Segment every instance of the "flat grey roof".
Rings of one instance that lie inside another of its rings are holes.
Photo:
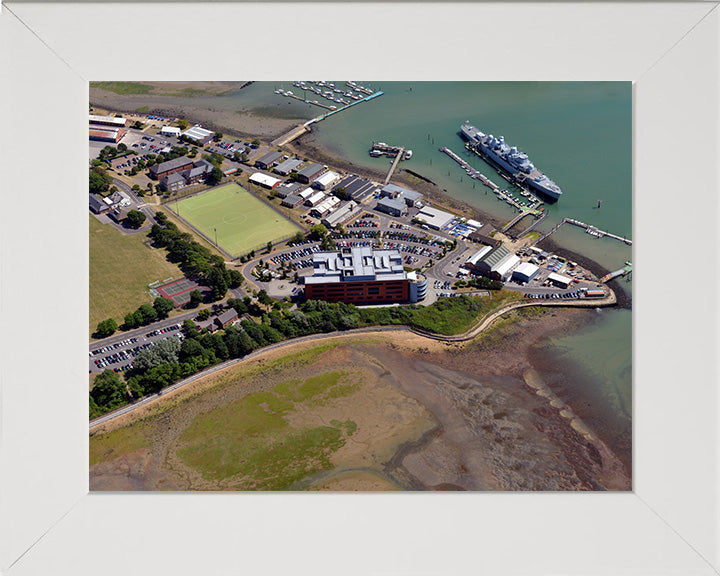
[[[309,177],[314,175],[325,168],[322,164],[316,163],[312,163],[304,168],[298,172],[298,175]]]
[[[402,201],[392,198],[383,198],[378,201],[378,206],[384,206],[393,208],[398,210],[402,212],[406,210],[407,208],[406,204]]]
[[[399,280],[408,278],[402,264],[402,257],[398,250],[375,250],[371,247],[353,247],[344,249],[338,252],[321,252],[313,254],[313,276],[305,276],[305,283],[309,284],[335,282]]]
[[[257,163],[262,163],[267,165],[277,160],[282,157],[282,153],[275,151],[270,151],[254,162]]]

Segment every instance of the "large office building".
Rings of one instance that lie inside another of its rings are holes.
[[[427,280],[423,275],[417,275],[410,279],[404,269],[401,255],[398,250],[374,250],[370,247],[347,247],[335,252],[322,252],[313,254],[313,270],[312,275],[304,277],[306,299],[316,299],[331,302],[340,302],[356,304],[384,304],[410,302],[412,293],[415,298],[425,297]],[[411,291],[410,282],[416,284]]]

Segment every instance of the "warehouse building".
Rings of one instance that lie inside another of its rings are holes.
[[[151,166],[149,172],[151,178],[160,179],[171,174],[187,170],[191,170],[194,166],[194,162],[190,159],[186,157],[180,157],[162,163]]]
[[[178,137],[180,136],[181,130],[179,127],[163,126],[159,132],[160,136]]]
[[[275,151],[270,151],[258,159],[254,162],[254,166],[260,169],[266,170],[282,159],[283,155],[279,152]]]
[[[538,275],[540,268],[528,262],[523,262],[513,271],[512,278],[517,281],[526,283],[531,281],[535,277]]]
[[[297,170],[302,164],[302,160],[295,158],[289,158],[274,168],[274,172],[282,176],[287,176],[292,172]]]
[[[313,182],[313,187],[314,187],[320,190],[326,190],[334,184],[339,178],[339,174],[333,171],[328,171],[322,175]]]
[[[209,143],[213,139],[214,133],[208,130],[204,129],[199,125],[195,125],[187,130],[181,134],[182,137],[198,143],[198,144],[203,146]]]
[[[567,288],[570,284],[572,282],[572,278],[558,274],[553,272],[548,275],[547,279],[554,285],[561,288]]]
[[[375,210],[397,217],[403,216],[407,214],[407,205],[402,201],[390,198],[384,198],[379,200],[375,208]]]
[[[423,196],[421,193],[398,186],[394,184],[388,184],[380,190],[381,197],[391,198],[404,201],[408,207],[418,207],[422,205]]]
[[[102,116],[89,114],[89,125],[102,126],[114,128],[123,128],[127,127],[128,120],[124,118],[112,116]]]
[[[510,276],[513,270],[519,265],[520,261],[519,257],[511,253],[505,246],[492,247],[486,246],[477,253],[466,262],[465,267],[482,275],[500,281],[506,281]]]
[[[377,193],[377,187],[371,180],[360,177],[356,175],[348,175],[332,190],[338,191],[338,189],[343,188],[348,196],[348,198],[356,202],[361,202]]]
[[[260,186],[268,189],[272,189],[276,188],[281,184],[281,180],[265,174],[260,172],[255,172],[249,179],[250,182]]]
[[[312,163],[304,168],[298,172],[298,181],[304,184],[309,184],[315,180],[324,173],[328,168],[318,163]]]
[[[286,207],[295,208],[303,203],[303,199],[300,195],[291,194],[282,199],[281,205]]]
[[[425,224],[429,227],[438,230],[443,230],[448,226],[455,217],[454,215],[437,209],[426,206],[423,206],[414,219],[414,221]]]
[[[351,201],[338,207],[333,211],[322,219],[321,223],[329,229],[333,228],[339,225],[343,225],[362,212],[362,207],[353,201]]]

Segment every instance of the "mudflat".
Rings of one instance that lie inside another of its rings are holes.
[[[137,411],[93,430],[90,440],[90,490],[630,490],[629,470],[602,437],[583,422],[546,384],[530,360],[529,349],[550,335],[571,329],[588,320],[590,312],[582,310],[526,311],[512,312],[492,329],[466,344],[445,344],[407,333],[384,333],[331,337],[320,341],[298,343],[243,362],[195,382]]]

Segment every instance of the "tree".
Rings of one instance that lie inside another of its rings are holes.
[[[199,290],[195,289],[190,294],[190,299],[187,305],[188,308],[195,308],[201,304],[203,300],[203,295]]]
[[[346,231],[343,225],[342,224],[338,224],[336,227],[336,232],[340,234],[346,234]]]
[[[124,325],[125,329],[132,329],[136,328],[139,324],[138,320],[134,312],[129,312],[131,313],[126,314],[124,318]]]
[[[261,289],[258,293],[258,301],[262,304],[266,305],[270,305],[273,301],[264,289]]]
[[[142,320],[142,324],[146,325],[155,320],[157,316],[157,312],[153,307],[148,304],[142,304],[138,309],[138,311]]]
[[[124,152],[127,151],[127,145],[123,143],[119,143],[117,147],[118,151]]]
[[[318,240],[324,239],[328,232],[327,228],[321,224],[316,224],[312,226],[310,231],[312,236],[313,236]]]
[[[140,370],[146,370],[164,364],[168,364],[177,363],[181,346],[181,342],[176,338],[169,338],[158,341],[149,347],[142,350],[135,356],[134,361],[135,367]]]
[[[236,162],[241,162],[242,160],[242,156],[240,152],[236,150],[233,154],[233,160]]]
[[[213,137],[213,141],[216,142],[220,142],[223,138],[223,133],[221,132],[216,132]]]
[[[90,193],[100,193],[108,190],[112,182],[112,178],[102,167],[92,167],[89,172],[89,189]]]
[[[299,244],[303,242],[304,242],[305,238],[303,233],[299,231],[298,231],[293,238],[292,237],[291,243],[295,244]]]
[[[97,376],[90,395],[97,405],[106,409],[111,410],[127,402],[128,395],[125,383],[120,378],[118,374],[109,369],[105,369],[102,373]]]
[[[159,211],[155,213],[155,218],[158,223],[159,224],[164,226],[167,222],[167,216],[164,212],[160,211]]]
[[[244,281],[242,274],[238,270],[230,269],[228,273],[229,288],[237,288],[241,286]]]
[[[127,221],[129,226],[136,229],[141,227],[146,220],[146,216],[143,212],[136,210],[130,210],[127,215]]]
[[[103,321],[99,322],[97,326],[96,333],[100,338],[104,338],[110,336],[119,328],[117,323],[114,319],[110,318]]]
[[[210,186],[214,186],[218,184],[222,179],[224,175],[222,171],[219,167],[215,166],[208,174],[206,177],[206,181]]]
[[[251,143],[257,146],[259,146],[261,142],[259,138],[254,138]]]
[[[333,194],[337,197],[342,200],[349,200],[350,198],[348,193],[347,192],[345,187],[341,186],[333,190]]]
[[[200,321],[204,321],[210,318],[211,313],[209,308],[205,308],[201,310],[200,310],[197,317]]]
[[[153,301],[153,306],[159,319],[166,318],[169,314],[174,308],[174,302],[170,299],[162,297],[158,297]]]
[[[179,128],[180,127],[182,130],[186,130],[189,126],[189,122],[183,119],[179,119],[177,123]]]
[[[272,250],[272,241],[268,241],[266,247],[267,253],[270,253]]]

